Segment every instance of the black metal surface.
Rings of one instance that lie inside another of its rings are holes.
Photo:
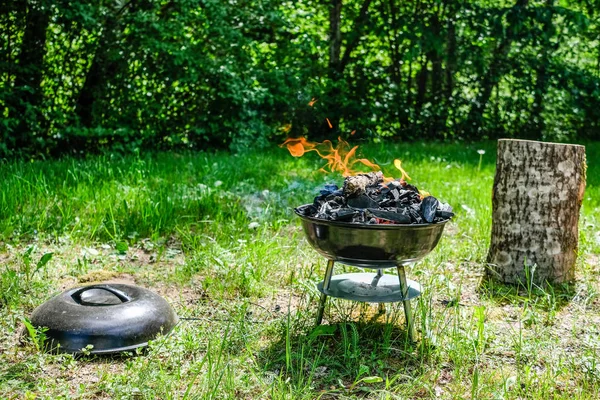
[[[295,210],[296,214],[302,219],[302,225],[308,241],[318,252],[328,259],[350,265],[369,268],[387,268],[400,264],[404,265],[417,261],[433,250],[441,238],[446,221],[438,223],[426,224],[361,224],[333,221],[327,221],[305,216],[299,211],[304,205]]]
[[[94,346],[89,353],[96,354],[113,353],[133,349],[147,345],[148,341],[155,338],[159,334],[168,334],[178,322],[178,318],[169,304],[160,296],[149,290],[136,286],[120,284],[100,284],[70,289],[54,297],[34,310],[31,319],[32,326],[48,328],[45,334],[48,339],[47,348],[52,351],[78,353],[88,345]]]

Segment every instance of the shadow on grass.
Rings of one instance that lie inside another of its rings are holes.
[[[413,380],[424,374],[423,367],[430,351],[421,343],[410,343],[402,320],[398,322],[397,313],[388,311],[387,313],[371,314],[339,318],[323,325],[315,326],[313,319],[300,312],[282,322],[272,342],[257,354],[257,361],[266,376],[273,380],[273,389],[291,388],[294,393],[308,392],[321,394],[325,398],[362,393],[363,394],[388,389],[393,385],[400,384],[402,380]]]
[[[484,277],[481,282],[478,289],[479,294],[500,305],[507,305],[530,306],[540,311],[553,312],[559,311],[566,306],[573,300],[577,293],[575,283],[551,284],[547,282],[541,286],[534,283],[526,283],[508,284],[500,282],[490,277]]]

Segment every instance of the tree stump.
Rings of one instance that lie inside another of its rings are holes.
[[[537,284],[569,282],[573,280],[578,246],[578,229],[579,213],[585,187],[585,147],[578,145],[547,143],[532,141],[501,139],[498,143],[496,172],[493,189],[492,210],[492,230],[490,247],[487,259],[488,266],[487,275],[506,283],[526,283],[528,279]]]

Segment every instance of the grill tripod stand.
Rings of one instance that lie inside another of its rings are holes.
[[[404,264],[396,264],[397,276],[382,273],[384,268],[378,267],[370,267],[378,271],[374,273],[354,273],[333,275],[334,260],[328,259],[324,280],[316,286],[321,293],[316,320],[316,324],[321,325],[327,298],[331,297],[363,302],[382,303],[402,301],[405,315],[409,341],[414,342],[415,335],[412,311],[410,300],[421,295],[421,284],[406,278]],[[385,268],[394,267],[391,265]]]

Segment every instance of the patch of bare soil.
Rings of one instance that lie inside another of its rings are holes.
[[[0,265],[8,265],[14,262],[16,258],[15,253],[14,253],[8,249],[5,249],[5,251],[0,251]]]
[[[78,276],[78,283],[93,283],[104,282],[112,279],[116,279],[120,274],[116,271],[110,271],[101,269],[103,270],[94,270],[82,275]]]
[[[282,289],[272,294],[272,296],[260,299],[259,303],[264,309],[269,310],[273,313],[291,313],[293,314],[307,306],[306,305],[306,297],[289,289]]]
[[[45,377],[60,382],[69,388],[70,394],[74,396],[78,395],[81,387],[85,387],[86,398],[91,398],[99,400],[110,399],[112,398],[98,387],[104,376],[121,374],[125,372],[125,358],[118,356],[107,356],[94,359],[79,361],[66,366],[58,358],[56,362],[46,365],[42,371]]]
[[[134,285],[136,284],[135,279],[132,275],[128,274],[122,273],[113,278],[109,279],[103,283],[112,284],[121,284]]]
[[[238,307],[245,306],[247,317],[256,321],[265,322],[275,319],[282,318],[289,313],[293,314],[305,307],[306,300],[302,295],[290,290],[283,289],[265,297],[254,299],[239,298],[228,301],[221,299],[212,299],[202,288],[202,284],[179,286],[160,283],[150,288],[165,298],[169,302],[180,317],[200,318],[208,321],[212,318],[228,318]]]

